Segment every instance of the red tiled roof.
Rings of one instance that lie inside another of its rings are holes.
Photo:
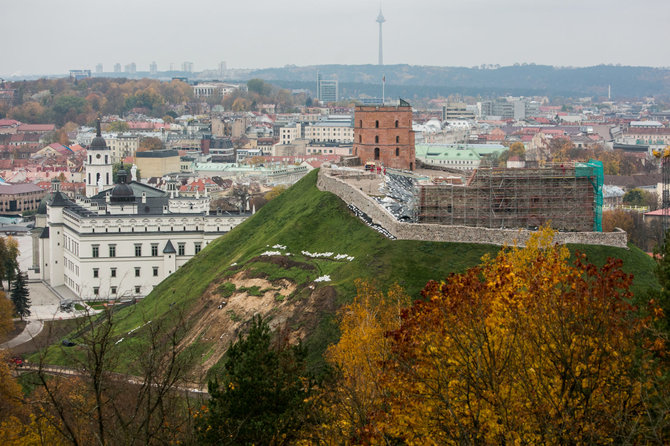
[[[47,132],[55,130],[55,124],[22,124],[18,127],[17,131],[24,133],[39,132]]]
[[[670,208],[665,208],[667,209],[659,209],[657,210],[644,213],[645,216],[659,216],[670,215]]]

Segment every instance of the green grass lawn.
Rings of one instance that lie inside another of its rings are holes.
[[[318,172],[314,171],[266,205],[256,214],[224,236],[212,242],[200,253],[156,287],[151,294],[134,306],[120,310],[117,314],[116,335],[125,339],[116,346],[120,357],[119,368],[131,367],[137,355],[149,347],[146,343],[146,322],[172,324],[180,310],[187,311],[213,281],[221,281],[243,268],[267,276],[270,280],[288,278],[299,284],[309,283],[319,276],[330,275],[332,281],[325,284],[336,287],[338,305],[350,302],[355,295],[354,278],[369,279],[384,289],[397,282],[411,296],[418,299],[427,281],[444,279],[450,272],[462,272],[478,263],[484,254],[494,255],[501,248],[490,245],[389,240],[368,227],[350,213],[345,204],[333,194],[319,191],[315,185]],[[654,261],[637,248],[624,249],[598,246],[575,245],[568,248],[586,253],[590,260],[601,265],[609,255],[623,259],[625,271],[635,275],[633,290],[639,292],[658,285],[653,274]],[[307,341],[312,361],[318,361],[326,346],[337,339],[338,334],[333,314],[324,313],[317,329]],[[292,263],[285,269],[259,255],[276,244],[285,245]],[[353,256],[354,260],[313,259],[302,255],[300,251],[329,252]],[[68,362],[61,348],[49,355],[51,360],[57,363]],[[222,290],[229,294],[235,291],[224,286]],[[251,290],[255,295],[262,290]]]

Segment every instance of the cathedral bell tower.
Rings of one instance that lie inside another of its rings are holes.
[[[87,150],[87,157],[85,165],[86,177],[85,175],[86,185],[86,196],[90,197],[100,192],[113,186],[112,161],[112,153],[101,134],[101,125],[99,117],[96,123],[97,133]]]

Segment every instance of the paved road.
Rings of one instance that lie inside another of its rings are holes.
[[[35,337],[42,331],[43,327],[43,322],[39,320],[29,320],[26,325],[23,331],[18,335],[14,338],[0,345],[0,349],[10,349],[27,342],[31,341]]]
[[[42,282],[29,282],[28,286],[31,303],[30,309],[31,315],[26,318],[27,324],[23,332],[16,337],[0,345],[0,349],[12,348],[29,341],[39,333],[43,327],[43,321],[69,319],[84,316],[88,313],[85,311],[76,311],[65,312],[60,310],[60,297]],[[98,311],[90,311],[89,314],[93,314]]]
[[[91,373],[84,369],[71,368],[60,366],[24,364],[23,366],[14,369],[14,373],[18,374],[30,372],[40,372],[48,375],[89,377]],[[183,384],[179,385],[170,386],[171,390],[185,392],[193,395],[197,395],[209,398],[208,390],[194,385]],[[113,380],[124,381],[136,385],[144,385],[145,381],[142,377],[112,372],[105,372],[106,376]],[[159,387],[159,384],[152,384],[151,387]]]

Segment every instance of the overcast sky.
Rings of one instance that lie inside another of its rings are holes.
[[[167,70],[172,62],[177,69],[184,60],[193,62],[195,71],[215,68],[220,61],[226,61],[229,68],[250,68],[321,64],[364,64],[377,62],[379,1],[372,0],[107,0],[0,0],[3,19],[0,28],[0,75],[62,73],[75,68],[93,69],[97,63],[102,63],[105,71],[111,71],[115,63],[137,63],[137,71],[147,71],[150,63],[156,60],[159,70]],[[603,64],[670,66],[670,0],[384,0],[382,6],[386,22],[384,26],[384,63],[449,66],[471,66],[485,64],[535,63],[563,66],[587,66]]]

